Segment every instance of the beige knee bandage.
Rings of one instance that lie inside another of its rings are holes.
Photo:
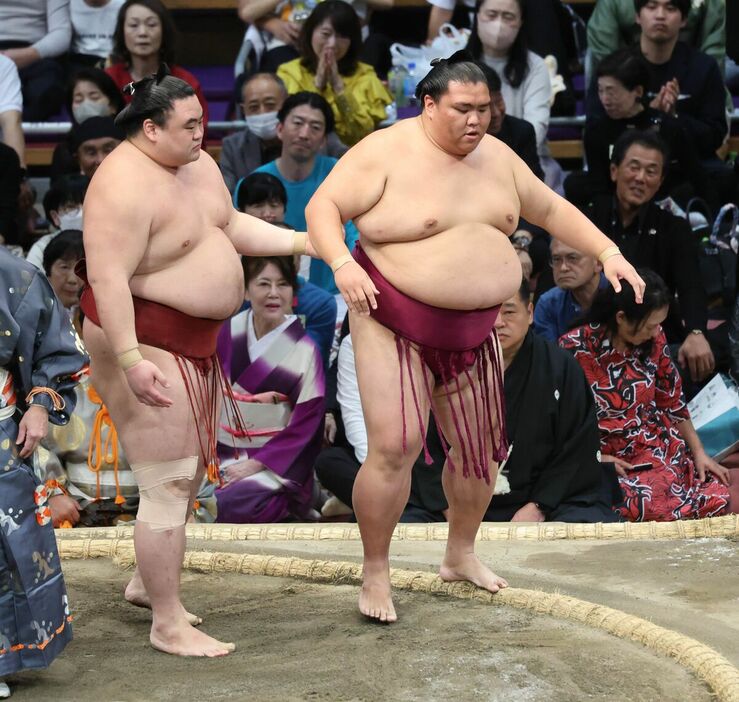
[[[183,526],[186,522],[188,505],[190,497],[190,488],[177,483],[177,481],[192,481],[197,473],[198,456],[189,457],[165,462],[132,464],[131,467],[139,487],[140,498],[137,519],[147,524],[152,531],[161,531]]]

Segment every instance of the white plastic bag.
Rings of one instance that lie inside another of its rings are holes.
[[[395,43],[391,45],[390,50],[394,66],[403,66],[408,70],[411,63],[415,64],[414,73],[418,80],[422,79],[431,69],[431,61],[436,58],[447,58],[457,51],[466,48],[469,36],[469,29],[460,30],[448,23],[444,23],[441,27],[438,35],[431,44],[418,47]]]

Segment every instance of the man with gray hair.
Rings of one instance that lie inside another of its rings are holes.
[[[92,381],[108,409],[138,485],[140,500],[134,536],[138,568],[125,592],[128,602],[153,609],[150,644],[163,652],[185,656],[223,656],[236,648],[192,628],[201,621],[184,609],[179,597],[179,578],[185,545],[185,524],[206,470],[211,481],[219,480],[216,447],[217,426],[224,420],[236,421],[236,430],[244,430],[236,413],[220,418],[221,393],[225,385],[216,354],[216,342],[222,323],[241,307],[245,295],[240,255],[286,255],[306,252],[305,234],[280,228],[234,210],[216,163],[202,150],[203,110],[191,85],[161,72],[127,87],[133,100],[116,118],[127,137],[95,172],[84,203],[84,237],[87,283],[79,303],[86,316],[82,333],[92,360]],[[225,405],[232,410],[236,403],[231,395]]]
[[[446,441],[447,459],[442,482],[449,505],[449,536],[440,575],[446,581],[467,580],[494,593],[508,584],[482,564],[473,551],[476,534],[493,492],[498,465],[507,457],[500,348],[493,328],[502,303],[518,290],[522,277],[520,261],[509,241],[520,215],[576,248],[600,258],[611,283],[620,290],[620,278],[632,282],[640,299],[644,284],[613,243],[572,206],[544,185],[506,145],[485,133],[490,119],[490,92],[483,72],[461,52],[437,63],[416,89],[423,113],[368,136],[339,161],[311,200],[306,212],[311,241],[334,272],[336,284],[348,305],[358,379],[368,435],[368,454],[354,485],[353,502],[364,546],[364,580],[358,604],[362,614],[386,623],[397,619],[391,597],[389,571],[389,544],[396,524],[408,499],[412,466],[424,444],[425,424],[431,408]],[[344,243],[342,224],[351,218],[361,236],[353,257]]]

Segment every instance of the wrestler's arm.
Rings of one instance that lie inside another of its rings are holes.
[[[254,256],[281,256],[307,252],[310,256],[313,251],[303,251],[302,237],[298,234],[296,241],[296,232],[271,224],[256,217],[238,211],[229,203],[231,214],[230,219],[224,230],[239,254]]]
[[[138,184],[124,174],[119,163],[107,168],[101,167],[89,186],[83,207],[84,217],[83,235],[88,281],[93,290],[100,324],[115,355],[138,348],[135,326],[133,303],[129,282],[137,269],[146,251],[153,212],[149,205],[150,199]],[[150,405],[167,406],[172,403],[154,387],[154,380],[167,388],[167,382],[156,366],[147,361],[142,361],[126,369],[126,377],[139,401]]]
[[[521,159],[509,149],[507,149],[521,206],[521,217],[545,229],[553,236],[569,246],[587,254],[598,257],[608,249],[615,246],[614,242],[604,234],[583,214],[573,205],[552,190],[536,177]],[[604,273],[616,291],[620,291],[619,279],[624,279],[631,283],[635,290],[637,301],[641,302],[645,285],[634,269],[620,253],[604,259]]]
[[[343,223],[357,217],[371,209],[382,197],[387,177],[380,155],[387,152],[386,133],[375,132],[364,139],[340,159],[312,197],[305,211],[309,237],[318,254],[334,271],[335,281],[350,310],[363,314],[369,314],[369,305],[376,309],[375,295],[380,294],[364,271],[352,258],[344,239]]]

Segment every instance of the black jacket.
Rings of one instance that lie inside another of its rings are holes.
[[[712,57],[682,42],[678,42],[669,61],[660,65],[648,63],[650,76],[647,97],[648,101],[657,95],[661,87],[671,79],[676,78],[680,88],[680,97],[676,110],[678,122],[693,141],[698,155],[704,159],[715,157],[715,150],[720,147],[727,132],[725,87],[718,64]],[[605,114],[597,94],[597,80],[595,76],[588,95],[587,113],[590,120]]]
[[[636,267],[650,268],[662,277],[672,294],[677,295],[679,308],[673,307],[664,326],[668,340],[672,343],[684,341],[686,330],[699,329],[705,332],[707,320],[707,296],[701,280],[698,261],[699,253],[699,243],[686,220],[660,208],[654,200],[644,205],[632,224],[624,230],[617,212],[614,195],[604,195],[594,198],[584,212],[595,225],[615,242],[629,262]]]

